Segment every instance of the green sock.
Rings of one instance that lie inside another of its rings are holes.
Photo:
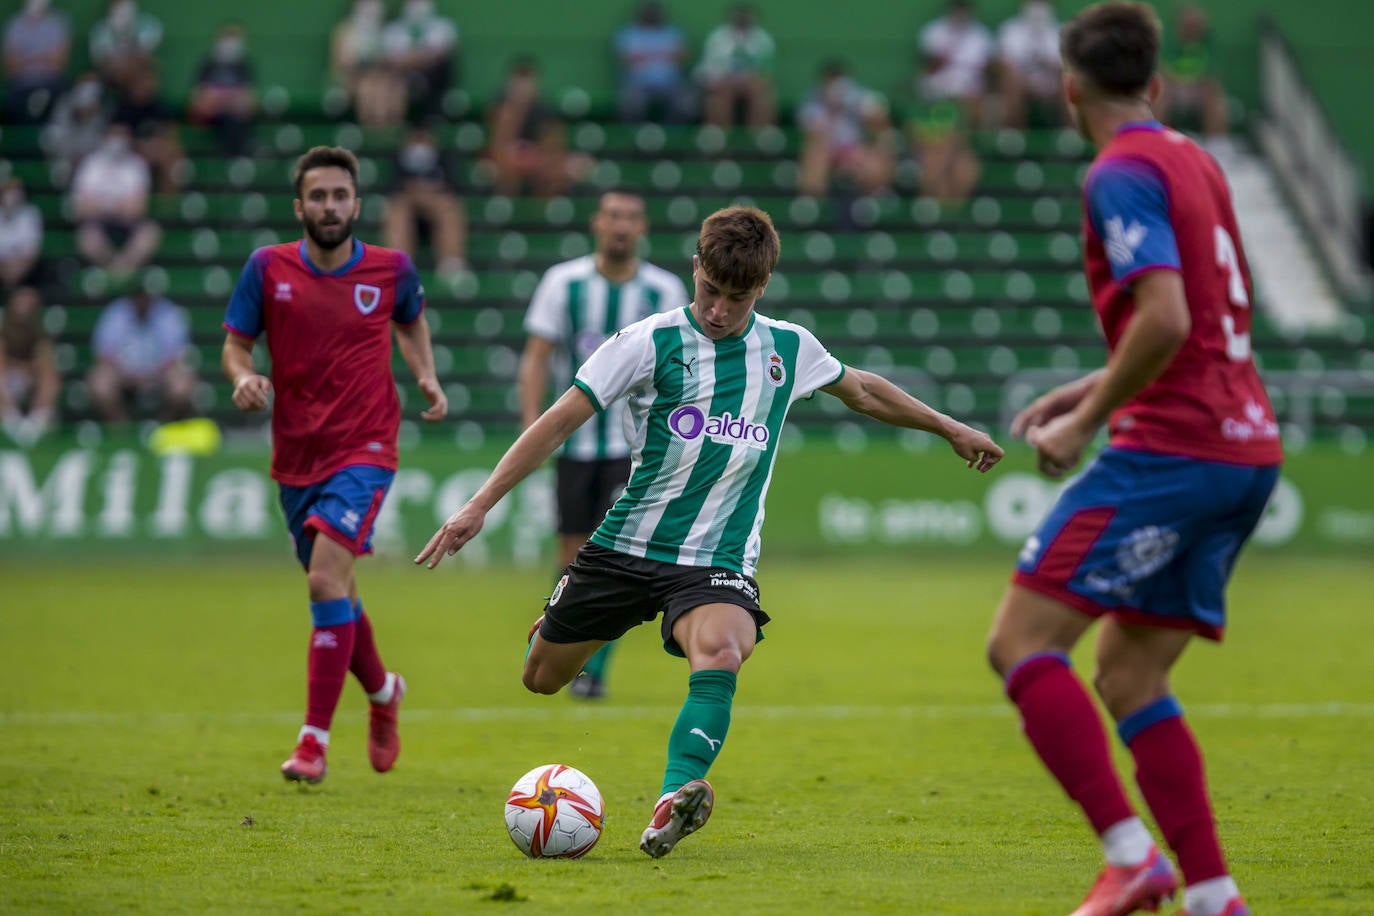
[[[584,664],[583,669],[585,673],[598,680],[604,682],[606,669],[612,652],[617,643],[613,641],[606,644],[596,651],[590,659]]]
[[[669,737],[668,756],[662,792],[673,792],[691,780],[704,778],[720,750],[730,724],[732,701],[736,686],[736,674],[730,671],[713,669],[694,672],[689,676],[689,693]]]

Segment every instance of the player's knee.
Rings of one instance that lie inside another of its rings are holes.
[[[307,580],[311,601],[322,601],[331,600],[347,594],[348,590],[346,584],[332,570],[312,568],[307,572]]]
[[[724,644],[719,646],[708,647],[693,654],[691,659],[693,670],[725,670],[738,673],[747,654],[743,652],[739,646],[734,644]]]
[[[1093,676],[1094,689],[1113,718],[1118,721],[1138,709],[1168,692],[1167,682],[1161,680],[1155,673],[1117,666],[1099,665]]]
[[[567,684],[567,679],[561,677],[546,666],[532,665],[526,665],[522,673],[522,682],[526,689],[536,694],[547,695],[555,694]]]

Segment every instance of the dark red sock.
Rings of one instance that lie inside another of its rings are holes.
[[[1127,743],[1136,763],[1136,780],[1167,843],[1175,853],[1188,885],[1228,874],[1208,795],[1203,759],[1193,734],[1180,714],[1174,714],[1148,725],[1132,735]],[[1122,721],[1124,727],[1133,716]]]
[[[354,651],[355,623],[349,622],[331,626],[313,628],[308,659],[308,680],[306,726],[329,730],[349,669],[349,663]]]
[[[1045,653],[1032,656],[1020,663],[1007,678],[1006,692],[1021,712],[1024,732],[1039,756],[1070,797],[1080,805],[1095,831],[1100,835],[1108,828],[1134,815],[1112,761],[1106,731],[1093,701],[1070,667],[1066,658],[1058,653]]]
[[[366,692],[370,694],[380,690],[385,684],[387,671],[378,653],[371,624],[365,612],[361,612],[355,623],[356,633],[350,665],[350,670],[358,680]]]

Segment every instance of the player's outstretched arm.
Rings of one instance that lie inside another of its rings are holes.
[[[428,422],[439,422],[447,415],[447,397],[436,376],[430,332],[426,318],[422,313],[417,319],[406,324],[394,323],[398,346],[403,358],[417,379],[417,385],[430,406],[420,416]]]
[[[838,398],[851,410],[874,418],[890,425],[932,432],[946,439],[969,467],[976,467],[981,473],[990,470],[1004,454],[1002,449],[986,434],[935,410],[902,390],[890,381],[874,373],[849,368],[838,382],[821,390]]]
[[[256,372],[253,361],[254,341],[228,332],[222,352],[222,368],[225,375],[234,386],[232,401],[237,408],[243,411],[257,411],[267,407],[272,389],[270,379]]]
[[[433,569],[445,556],[454,554],[480,531],[488,511],[516,485],[545,462],[562,443],[596,412],[590,399],[580,388],[573,387],[526,429],[507,451],[486,481],[463,507],[457,510],[433,536],[413,561]]]
[[[1061,477],[1078,464],[1087,445],[1111,413],[1162,374],[1187,339],[1191,330],[1191,317],[1186,300],[1181,276],[1173,270],[1153,270],[1140,275],[1133,283],[1135,309],[1106,367],[1073,409],[1043,423],[1026,427],[1026,442],[1037,449],[1037,463],[1042,473],[1053,478]]]

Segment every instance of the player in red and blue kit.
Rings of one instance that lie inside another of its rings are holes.
[[[1057,479],[1072,470],[1104,421],[1109,425],[1109,444],[1063,493],[1023,549],[989,637],[989,658],[1021,716],[1025,734],[1046,766],[1084,813],[1102,842],[1107,865],[1074,916],[1114,916],[1157,907],[1179,888],[1175,871],[1128,800],[1112,761],[1105,729],[1087,690],[1071,669],[1067,653],[1099,617],[1095,686],[1135,762],[1138,787],[1184,874],[1184,916],[1248,916],[1248,909],[1227,869],[1209,800],[1201,754],[1168,683],[1170,670],[1194,635],[1220,640],[1225,623],[1224,590],[1239,551],[1258,523],[1277,480],[1282,454],[1275,417],[1249,351],[1251,287],[1226,181],[1216,163],[1190,140],[1153,120],[1151,104],[1158,94],[1159,23],[1144,4],[1115,2],[1090,7],[1065,26],[1061,37],[1065,94],[1076,124],[1100,150],[1085,181],[1085,263],[1093,303],[1111,351],[1106,367],[1036,399],[1015,418],[1012,431],[1035,448],[1041,472]]]
[[[432,423],[444,419],[448,400],[436,378],[423,294],[414,266],[404,252],[368,245],[353,238],[352,226],[360,211],[356,157],[341,148],[317,147],[302,155],[295,168],[295,211],[306,232],[302,240],[257,249],[248,260],[227,308],[222,366],[234,386],[233,403],[243,411],[263,410],[272,399],[272,476],[280,484],[280,500],[300,563],[307,571],[313,629],[308,656],[307,711],[295,751],[280,769],[287,779],[318,784],[325,774],[330,725],[349,671],[356,676],[370,699],[369,760],[378,773],[391,769],[399,752],[397,710],[406,690],[404,680],[384,667],[354,579],[355,558],[371,551],[372,527],[397,468],[400,406],[391,369],[392,333],[429,406],[421,416]],[[271,363],[271,379],[254,371],[253,343],[265,332]]]

